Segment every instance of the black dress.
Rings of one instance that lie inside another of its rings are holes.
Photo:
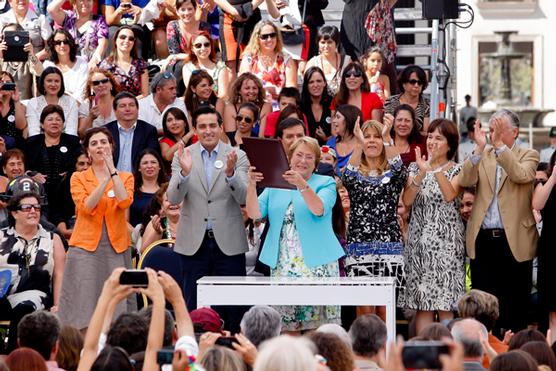
[[[556,260],[556,250],[554,246],[556,239],[556,234],[555,230],[556,222],[556,187],[554,187],[551,192],[545,206],[541,212],[543,225],[541,234],[538,243],[538,288],[540,300],[547,310],[552,311],[556,311],[556,295],[554,295],[556,288],[556,276],[554,273],[554,263]]]
[[[326,144],[326,140],[323,141],[316,137],[316,129],[320,126],[328,138],[331,136],[331,112],[329,104],[323,104],[323,111],[320,120],[316,121],[311,108],[311,103],[303,106],[303,111],[307,120],[309,131],[309,136],[315,138],[319,140],[319,144],[323,145]]]
[[[372,42],[370,39],[364,26],[369,12],[375,5],[379,3],[379,0],[344,0],[345,5],[343,10],[340,33],[341,43],[341,47],[345,54],[350,55],[353,60],[357,60],[372,46]]]

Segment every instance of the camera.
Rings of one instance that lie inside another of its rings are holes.
[[[130,269],[122,272],[120,276],[120,281],[119,281],[121,285],[129,285],[135,287],[148,287],[148,276],[145,270]]]
[[[449,350],[448,345],[439,341],[415,341],[404,344],[402,352],[402,359],[404,366],[408,369],[442,369],[442,365],[439,356],[443,354],[449,355]]]

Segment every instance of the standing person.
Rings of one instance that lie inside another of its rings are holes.
[[[307,120],[309,131],[309,136],[314,137],[318,140],[320,144],[324,144],[332,134],[331,129],[331,122],[332,122],[330,106],[332,99],[328,92],[327,83],[324,72],[318,67],[309,67],[306,71],[304,75],[302,90],[301,107]]]
[[[347,164],[351,155],[357,144],[357,139],[354,134],[355,125],[358,120],[361,121],[363,117],[361,111],[357,107],[347,104],[338,107],[332,118],[332,123],[331,127],[332,135],[329,139],[326,144],[336,152],[338,161],[336,168],[338,174]]]
[[[75,172],[71,179],[71,190],[77,211],[77,217],[70,243],[59,306],[59,317],[64,324],[70,324],[79,329],[87,328],[104,283],[114,269],[118,267],[131,268],[130,240],[126,225],[126,212],[133,200],[133,177],[131,173],[117,171],[112,158],[114,143],[111,133],[105,127],[89,129],[84,137],[83,144],[92,161],[91,166],[85,171]],[[117,309],[118,314],[125,311],[125,305],[120,304]],[[133,311],[133,305],[128,304],[129,309]]]
[[[88,63],[89,69],[93,69],[101,61],[107,47],[109,34],[108,27],[105,19],[102,15],[96,14],[93,10],[94,0],[74,0],[70,1],[73,9],[65,11],[62,7],[65,0],[54,0],[47,7],[48,13],[56,23],[69,32],[75,40],[78,45],[78,55],[83,56]]]
[[[370,91],[378,94],[383,104],[386,99],[390,97],[390,82],[389,77],[380,73],[384,62],[384,55],[379,47],[374,46],[362,58],[362,63],[365,68],[366,73],[369,80],[370,87]]]
[[[403,201],[406,206],[412,206],[409,227],[408,243],[405,250],[406,274],[405,307],[417,310],[416,329],[417,334],[434,320],[434,312],[438,310],[439,320],[451,319],[458,300],[465,292],[465,275],[464,228],[459,209],[460,201],[458,197],[460,190],[458,175],[462,166],[453,161],[458,149],[459,135],[456,124],[449,120],[439,119],[430,124],[427,141],[428,161],[423,158],[419,147],[415,148],[416,161],[410,165],[408,181],[403,194]]]
[[[212,106],[203,106],[193,113],[192,122],[200,141],[185,149],[181,142],[172,163],[172,174],[167,193],[169,203],[176,204],[183,203],[174,251],[181,255],[185,273],[184,292],[187,299],[188,308],[192,310],[196,308],[197,294],[196,281],[203,276],[245,276],[245,254],[248,248],[241,209],[241,205],[245,204],[248,161],[244,152],[233,148],[219,139],[223,134],[221,117]],[[238,313],[238,309],[221,308],[221,315],[231,330],[238,330],[242,314]]]
[[[536,170],[540,155],[535,150],[525,149],[515,145],[519,130],[519,117],[512,111],[504,109],[493,114],[489,122],[491,146],[486,147],[486,137],[477,124],[475,126],[475,139],[477,146],[473,154],[464,163],[459,178],[460,186],[465,187],[476,185],[476,196],[470,220],[467,224],[466,237],[467,253],[471,260],[471,278],[473,287],[490,293],[498,297],[500,305],[500,316],[495,333],[499,337],[504,334],[500,329],[510,329],[515,332],[527,327],[525,316],[530,298],[532,275],[532,260],[535,256],[538,234],[531,206]]]
[[[393,119],[392,134],[395,145],[400,153],[403,162],[405,166],[409,166],[411,162],[415,162],[415,148],[419,147],[423,156],[427,156],[427,150],[424,138],[420,133],[416,125],[416,118],[415,113],[412,107],[403,103],[395,109],[393,115],[387,114],[384,115],[385,122]]]
[[[549,327],[552,331],[552,334],[556,334],[556,301],[553,294],[556,281],[553,277],[552,264],[554,260],[554,254],[552,246],[556,240],[555,232],[556,210],[556,172],[554,168],[556,157],[556,152],[551,155],[548,169],[549,173],[548,179],[544,185],[542,183],[537,185],[534,194],[532,204],[533,209],[541,211],[543,226],[538,244],[538,289],[541,302],[549,313]]]
[[[319,29],[317,39],[319,55],[313,57],[307,62],[306,67],[307,71],[311,67],[319,67],[323,72],[325,76],[329,93],[334,96],[338,91],[341,81],[341,77],[345,68],[351,61],[351,57],[348,55],[344,55],[338,51],[340,39],[340,32],[336,26],[325,25]]]
[[[97,127],[102,126],[116,119],[113,107],[113,102],[114,98],[118,92],[119,87],[113,75],[109,72],[96,67],[89,72],[86,86],[83,92],[83,102],[84,108],[89,110],[83,126],[85,130],[91,127]],[[80,136],[84,136],[85,131],[81,131]]]
[[[247,193],[247,209],[249,217],[255,220],[268,217],[269,228],[259,260],[271,268],[271,276],[278,277],[339,277],[338,259],[344,255],[343,249],[334,234],[332,226],[332,209],[336,201],[336,184],[332,177],[314,174],[320,158],[320,148],[315,138],[303,137],[294,142],[288,150],[289,161],[291,169],[284,173],[284,179],[298,189],[288,190],[268,188],[257,198],[257,182],[262,180],[262,175],[252,166]],[[278,311],[282,314],[283,331],[299,331],[319,328],[322,323],[340,323],[340,312],[338,307],[306,306],[296,306],[284,307],[280,306]],[[317,245],[313,244],[316,239],[322,241]]]
[[[366,121],[361,129],[358,118],[353,131],[356,143],[348,164],[342,176],[342,182],[349,194],[350,202],[350,210],[347,237],[347,257],[345,262],[347,275],[353,277],[361,276],[392,277],[396,278],[395,287],[402,290],[404,277],[403,242],[396,214],[398,201],[407,177],[407,171],[402,162],[398,150],[393,144],[390,134],[391,122],[385,125],[375,121]]]
[[[193,128],[190,125],[185,113],[180,109],[176,107],[171,107],[164,114],[162,121],[163,135],[159,142],[162,156],[166,164],[166,170],[171,173],[170,167],[174,154],[178,149],[177,143],[182,141],[185,147],[197,141]]]
[[[16,110],[19,111],[25,109],[20,101],[21,96],[17,89],[13,91],[3,90],[1,86],[7,83],[16,83],[14,76],[8,72],[0,70],[0,134],[2,136],[12,137],[15,141],[15,147],[23,149],[24,144],[23,132],[26,126],[25,120],[16,120]]]
[[[462,136],[466,136],[473,131],[468,129],[467,123],[470,118],[477,118],[479,117],[477,108],[471,105],[471,96],[468,94],[464,96],[465,101],[465,105],[460,110],[459,124],[460,123],[459,129]]]

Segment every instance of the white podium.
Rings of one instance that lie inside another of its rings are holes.
[[[215,305],[341,305],[364,306],[386,306],[386,324],[388,336],[388,341],[395,341],[395,329],[396,315],[394,278],[349,277],[325,278],[285,278],[263,277],[210,277],[206,276],[197,281],[197,308]]]

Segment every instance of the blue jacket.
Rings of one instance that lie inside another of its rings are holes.
[[[276,267],[278,260],[281,230],[288,205],[293,202],[295,225],[300,239],[304,262],[310,268],[334,262],[345,254],[333,231],[332,224],[332,209],[336,200],[336,183],[332,177],[313,174],[308,181],[309,187],[318,194],[324,205],[324,214],[316,217],[308,208],[300,192],[296,190],[290,190],[270,188],[266,188],[259,197],[259,201],[262,217],[268,217],[269,228],[260,257],[260,261],[272,268]]]

